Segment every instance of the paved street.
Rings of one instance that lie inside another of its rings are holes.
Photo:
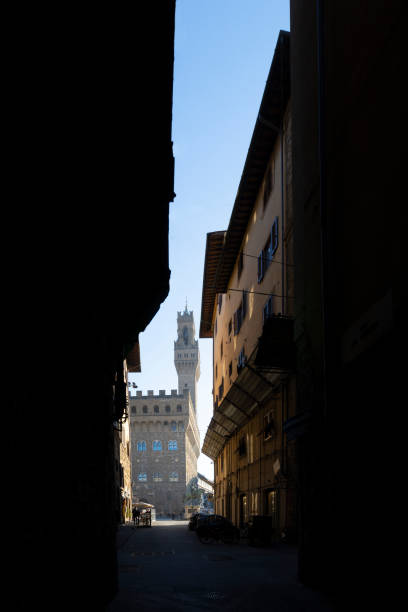
[[[323,595],[305,587],[298,582],[296,575],[296,549],[288,546],[262,548],[249,546],[245,543],[228,545],[220,543],[206,545],[199,542],[195,532],[189,531],[186,521],[156,521],[151,528],[134,528],[129,525],[121,527],[118,536],[118,557],[120,573],[120,590],[117,597],[108,607],[107,612],[120,612],[160,610],[173,611],[217,610],[289,612],[293,611],[328,612],[334,609]]]

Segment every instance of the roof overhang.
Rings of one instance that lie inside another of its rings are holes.
[[[214,460],[218,455],[228,440],[239,430],[271,399],[279,394],[281,385],[294,370],[293,318],[277,317],[272,320],[271,325],[265,326],[264,331],[246,364],[240,372],[221,403],[215,406],[214,413],[208,428],[202,449],[204,454]],[[274,338],[279,339],[279,335],[281,340],[280,346],[282,350],[277,349],[272,353],[267,350],[273,343]]]
[[[200,338],[205,338],[212,337],[213,319],[213,312],[215,300],[218,289],[216,282],[218,275],[218,268],[225,238],[226,231],[207,233],[203,285],[200,330]]]
[[[139,340],[137,339],[129,352],[126,356],[127,367],[129,372],[133,373],[137,372],[141,372],[141,368],[140,349]]]

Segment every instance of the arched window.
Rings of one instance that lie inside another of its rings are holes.
[[[138,476],[138,481],[147,481],[147,473],[139,473]]]
[[[170,405],[166,405],[165,409],[167,413],[170,413],[171,409]]]
[[[163,479],[161,473],[153,473],[153,481],[158,482],[162,481]]]
[[[137,451],[139,452],[146,451],[146,441],[138,441],[137,444]]]
[[[177,405],[177,412],[182,412],[182,407],[181,405]]]
[[[159,413],[159,407],[160,406],[156,405],[154,407],[154,413],[157,413],[155,414]]]
[[[169,480],[174,482],[179,480],[178,473],[179,472],[170,472],[169,476]]]
[[[178,425],[178,431],[180,432],[184,432],[184,424],[183,422],[179,422]]]
[[[153,452],[154,451],[162,451],[162,442],[159,440],[153,440],[152,445]]]
[[[146,405],[144,405],[142,411],[143,409],[143,413],[146,414],[148,413],[148,406]]]
[[[171,430],[173,431],[177,431],[177,423],[174,421],[172,421],[171,424]]]
[[[168,450],[177,450],[178,446],[177,445],[177,440],[169,440],[168,443]]]

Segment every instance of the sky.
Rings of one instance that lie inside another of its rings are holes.
[[[177,338],[177,312],[184,310],[187,299],[188,310],[193,310],[200,355],[200,376],[197,388],[197,418],[201,447],[213,412],[212,387],[212,339],[199,339],[203,273],[207,233],[227,229],[280,29],[290,31],[289,0],[176,0],[172,136],[175,161],[175,200],[169,204],[169,265],[171,273],[169,294],[152,321],[140,335],[141,373],[129,374],[129,381],[145,394],[151,389],[156,393],[162,388],[168,393],[179,386],[174,361],[174,342]],[[198,462],[198,472],[210,479],[214,478],[213,462],[201,453]],[[130,391],[135,396],[136,388]]]

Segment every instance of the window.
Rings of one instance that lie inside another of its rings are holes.
[[[268,490],[265,494],[265,508],[266,514],[272,517],[272,527],[276,527],[278,523],[278,496],[276,490]]]
[[[265,274],[272,260],[273,256],[276,251],[278,247],[278,217],[275,217],[270,233],[264,247],[258,257],[258,284],[262,281]]]
[[[138,481],[147,481],[147,473],[139,473],[138,476]]]
[[[247,437],[243,436],[239,439],[238,448],[238,453],[240,457],[245,456],[247,451],[246,450],[246,438]]]
[[[137,444],[137,451],[140,452],[146,451],[146,441],[138,441]]]
[[[232,374],[232,360],[229,364],[229,375],[231,378]]]
[[[263,257],[264,255],[263,250],[262,250],[258,257],[258,269],[257,280],[259,284],[262,281],[264,273],[263,266]]]
[[[177,423],[174,421],[172,421],[171,424],[171,430],[173,431],[177,431]]]
[[[232,332],[232,319],[230,319],[228,326],[228,335],[230,336]]]
[[[239,332],[246,315],[247,311],[247,294],[248,292],[244,290],[242,293],[242,300],[237,310],[235,311],[233,319],[234,319],[234,335],[237,335]]]
[[[246,361],[245,349],[243,348],[239,354],[238,356],[237,367],[238,375],[242,369],[245,365]]]
[[[241,249],[238,259],[238,280],[240,277],[243,269],[244,261],[244,255],[242,250]]]
[[[242,320],[244,320],[246,316],[247,310],[247,294],[248,292],[244,290],[243,292],[242,301]]]
[[[178,450],[177,440],[169,440],[168,443],[168,450]]]
[[[136,407],[134,406],[131,407],[131,412],[132,414],[136,414]]]
[[[156,405],[154,407],[154,413],[157,413],[155,414],[159,413],[159,407],[160,406]]]
[[[222,304],[222,294],[218,294],[218,307],[219,313],[221,312]]]
[[[167,413],[170,413],[171,409],[170,405],[166,405],[165,409]]]
[[[178,472],[170,472],[169,476],[169,480],[172,481],[179,481]]]
[[[223,341],[221,341],[220,350],[220,356],[222,360],[223,357]]]
[[[181,405],[177,405],[177,412],[182,412],[182,407]]]
[[[234,316],[234,335],[236,335],[239,333],[242,323],[242,313],[241,306],[235,311]]]
[[[162,475],[163,474],[156,472],[158,473],[153,473],[153,481],[157,482],[161,482],[163,480]]]
[[[224,390],[224,377],[222,377],[222,381],[220,386],[219,387],[219,399],[221,400],[223,396]]]
[[[180,432],[184,432],[184,424],[183,422],[179,422],[178,425],[178,431]]]
[[[275,428],[272,411],[269,411],[264,417],[264,441],[274,438]]]
[[[273,312],[273,296],[270,296],[266,302],[263,309],[263,322],[264,322],[272,316]]]
[[[144,414],[147,414],[148,412],[148,408],[146,405],[142,407],[144,408],[142,409]]]
[[[153,440],[152,445],[153,452],[154,451],[162,451],[162,442],[159,440]]]
[[[272,226],[271,235],[271,255],[273,255],[277,249],[278,247],[278,217],[275,217],[275,219]]]

